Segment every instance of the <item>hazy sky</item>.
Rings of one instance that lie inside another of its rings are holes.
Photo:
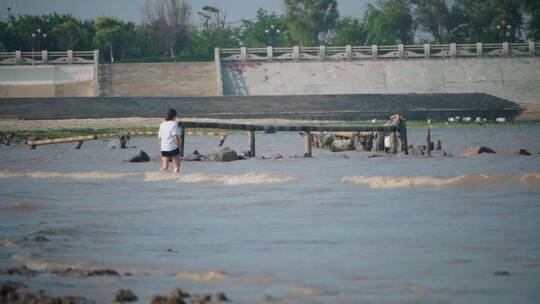
[[[5,19],[7,16],[7,8],[10,2],[12,7],[14,2],[19,13],[32,15],[39,14],[46,14],[50,12],[68,13],[76,17],[85,18],[92,18],[103,15],[116,16],[123,19],[137,22],[141,20],[141,14],[140,9],[146,0],[0,0],[0,18]],[[215,5],[227,11],[227,21],[238,21],[242,19],[249,19],[254,18],[258,8],[263,8],[270,12],[274,11],[278,14],[282,12],[282,0],[187,0],[191,5],[193,9],[193,22],[199,22],[196,14],[204,5]],[[365,8],[365,4],[373,1],[367,0],[337,0],[341,16],[357,16],[361,15]]]

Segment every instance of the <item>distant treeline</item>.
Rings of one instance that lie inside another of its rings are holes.
[[[208,6],[196,13],[200,20],[200,24],[191,23],[193,13],[188,0],[148,0],[141,10],[145,20],[138,24],[106,16],[91,20],[81,20],[68,15],[52,14],[40,16],[10,16],[8,20],[0,23],[0,51],[29,50],[82,50],[101,49],[102,60],[126,62],[135,61],[212,60],[214,47],[258,47],[273,46],[364,45],[378,44],[383,45],[422,43],[427,42],[436,43],[515,42],[530,39],[540,40],[540,1],[536,0],[380,0],[368,5],[362,17],[339,16],[336,0],[283,0],[285,14],[279,15],[259,9],[255,19],[238,22],[228,22],[226,9]]]

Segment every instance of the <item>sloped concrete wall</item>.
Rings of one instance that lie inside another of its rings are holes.
[[[37,65],[35,66],[4,66],[0,67],[0,97],[60,97],[95,96],[94,65]]]
[[[292,62],[253,62],[224,64],[222,70],[224,90],[224,95],[275,95],[379,93],[383,94],[400,93],[486,93],[523,104],[529,103],[540,104],[540,58],[514,58],[500,59],[468,58],[466,59],[441,59],[357,61],[335,61],[313,62],[306,61]]]
[[[123,64],[104,64],[100,65],[98,78],[99,80],[100,96],[214,96],[221,95],[218,85],[215,62],[177,62],[175,63],[145,63]]]

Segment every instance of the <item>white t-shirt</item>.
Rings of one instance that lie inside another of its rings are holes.
[[[175,137],[179,135],[179,129],[178,124],[174,121],[165,121],[160,124],[158,136],[161,140],[161,151],[172,151],[178,148]]]

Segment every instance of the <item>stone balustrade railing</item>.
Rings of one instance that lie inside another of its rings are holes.
[[[39,52],[24,52],[20,51],[10,52],[0,52],[0,65],[33,65],[56,64],[97,64],[99,61],[99,50],[89,51],[75,51],[71,50],[63,51],[48,51],[44,50]]]
[[[222,62],[238,61],[242,62],[251,61],[284,61],[289,60],[293,61],[306,60],[350,60],[373,59],[443,58],[498,57],[529,57],[540,56],[540,43],[530,41],[525,43],[494,43],[458,44],[454,43],[448,44],[399,45],[387,46],[380,45],[332,47],[327,46],[313,47],[295,47],[239,48],[216,49],[216,54],[219,54]]]

